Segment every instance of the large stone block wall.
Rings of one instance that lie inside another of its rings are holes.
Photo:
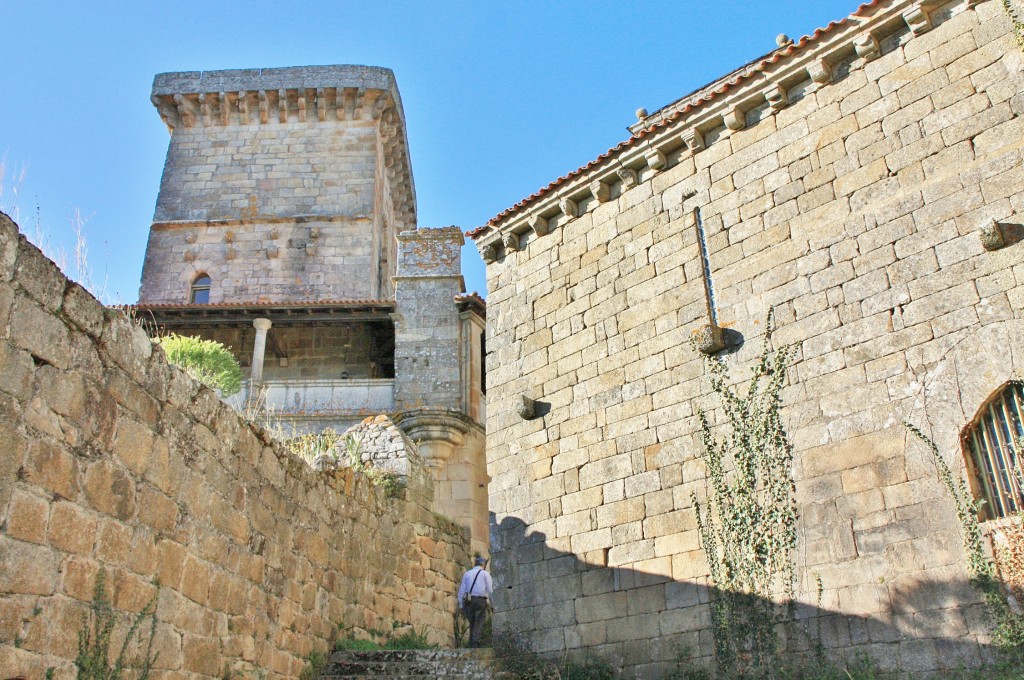
[[[269,678],[298,676],[310,651],[325,648],[341,626],[391,631],[394,624],[413,624],[439,644],[451,640],[456,582],[469,556],[466,532],[431,512],[432,486],[425,471],[415,471],[405,500],[388,499],[364,477],[344,470],[316,472],[246,421],[208,390],[169,365],[141,328],[117,311],[107,310],[17,234],[14,223],[0,215],[0,677],[44,678],[52,666],[58,677],[73,677],[78,638],[99,570],[104,568],[115,608],[136,613],[156,597],[155,678],[220,677],[248,672]],[[129,615],[124,613],[118,635],[122,635]]]
[[[986,652],[986,625],[966,576],[957,519],[926,452],[909,440],[902,418],[923,425],[956,471],[965,470],[958,437],[988,396],[1024,369],[1024,273],[1019,242],[990,253],[982,248],[978,228],[992,218],[1018,231],[1024,212],[1024,80],[1020,53],[1000,2],[928,4],[920,24],[920,3],[884,2],[863,12],[874,23],[881,54],[848,54],[830,67],[819,85],[808,77],[740,117],[708,124],[689,148],[679,140],[687,119],[649,135],[654,141],[677,140],[661,155],[628,147],[619,152],[623,171],[609,180],[602,162],[571,176],[537,207],[504,216],[480,240],[488,265],[488,466],[495,579],[495,626],[524,637],[540,653],[597,655],[651,678],[668,671],[681,645],[707,660],[712,654],[707,566],[698,541],[690,492],[706,493],[695,408],[717,408],[690,335],[708,321],[695,209],[706,233],[718,320],[745,338],[741,348],[722,355],[741,380],[760,347],[766,313],[774,305],[778,342],[799,346],[785,389],[783,417],[795,447],[801,523],[797,555],[801,612],[832,656],[865,651],[885,667],[919,671],[980,663]],[[735,101],[756,101],[761,75],[735,86]],[[516,412],[523,395],[539,402],[539,417],[527,420]]]

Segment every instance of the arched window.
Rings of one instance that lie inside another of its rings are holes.
[[[1024,475],[1024,462],[1021,458],[1024,453],[1024,388],[1020,382],[1011,382],[996,392],[981,408],[970,425],[964,431],[962,437],[974,488],[976,494],[986,501],[981,513],[986,520],[1009,516],[1024,509],[1024,494],[1021,486]]]
[[[210,290],[211,286],[211,280],[209,276],[205,274],[201,274],[194,279],[191,286],[190,293],[190,302],[197,304],[205,304],[209,303]]]

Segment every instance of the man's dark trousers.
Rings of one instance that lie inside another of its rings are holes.
[[[470,638],[469,643],[469,647],[480,647],[487,607],[487,598],[482,596],[473,596],[464,611],[469,623]]]

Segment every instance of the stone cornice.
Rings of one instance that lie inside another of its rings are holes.
[[[707,146],[705,133],[724,127],[733,131],[745,128],[745,112],[763,105],[776,112],[789,104],[787,89],[806,82],[809,93],[832,83],[833,65],[852,58],[860,59],[862,64],[877,56],[871,51],[864,55],[861,45],[877,45],[879,40],[906,25],[916,35],[925,26],[924,17],[940,3],[930,0],[877,0],[860,8],[865,15],[855,14],[843,22],[829,25],[827,38],[816,35],[784,46],[764,59],[731,74],[725,78],[642,119],[635,135],[588,165],[547,187],[470,233],[486,263],[495,262],[505,250],[518,251],[527,246],[519,237],[538,238],[542,236],[531,226],[543,222],[547,231],[575,217],[579,203],[593,197],[593,187],[600,183],[626,187],[638,173],[654,173],[663,171],[683,158],[702,152]],[[963,11],[971,10],[977,3],[967,0]]]
[[[157,74],[154,81],[151,99],[162,119],[172,132],[177,129],[286,124],[326,125],[340,121],[362,121],[377,126],[381,145],[382,173],[391,185],[394,217],[399,231],[416,225],[416,200],[402,103],[392,71],[385,68],[349,65],[339,65]]]

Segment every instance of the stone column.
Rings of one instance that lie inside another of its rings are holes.
[[[263,318],[258,318],[253,320],[253,326],[256,330],[252,357],[250,381],[251,388],[258,386],[262,381],[263,370],[267,333],[273,324],[269,319]]]

